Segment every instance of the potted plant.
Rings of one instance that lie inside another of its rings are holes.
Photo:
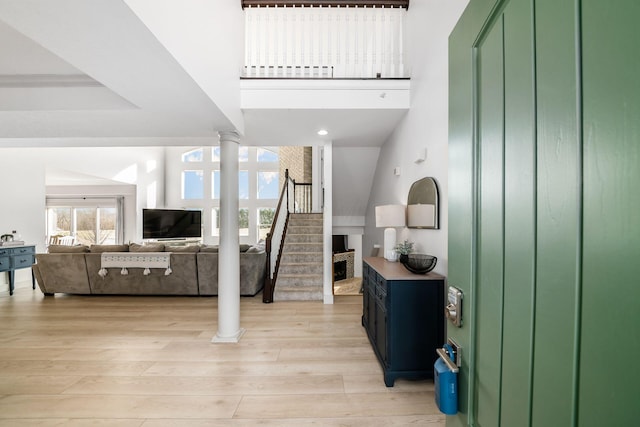
[[[399,255],[399,259],[402,264],[406,263],[409,254],[413,251],[413,247],[414,243],[407,240],[403,240],[405,241],[397,244],[394,249]]]

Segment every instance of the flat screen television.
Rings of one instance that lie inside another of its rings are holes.
[[[142,215],[143,227],[143,239],[169,239],[192,238],[197,238],[201,237],[202,221],[201,211],[197,210],[156,209],[143,209]]]

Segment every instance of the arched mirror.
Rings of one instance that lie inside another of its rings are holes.
[[[439,197],[438,188],[435,180],[430,177],[426,177],[413,183],[409,191],[407,202],[407,225],[409,228],[430,229],[439,229]]]

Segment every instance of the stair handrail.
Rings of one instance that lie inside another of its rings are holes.
[[[263,293],[263,303],[269,303],[273,302],[273,296],[282,252],[282,248],[286,234],[286,228],[288,221],[290,212],[293,211],[295,201],[293,197],[289,197],[289,191],[293,196],[295,189],[295,182],[290,178],[288,169],[285,169],[285,178],[270,231],[267,234],[265,243],[266,259],[266,272],[265,283]]]

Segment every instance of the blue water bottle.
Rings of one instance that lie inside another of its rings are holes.
[[[453,415],[457,413],[458,390],[457,383],[458,368],[455,363],[453,348],[449,344],[445,344],[443,349],[438,349],[437,352],[440,357],[436,361],[434,365],[434,375],[435,395],[436,405],[441,412],[447,415]]]

